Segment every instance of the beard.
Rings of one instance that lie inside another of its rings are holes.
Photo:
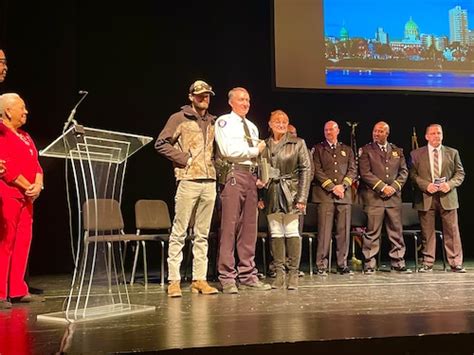
[[[200,110],[207,110],[209,106],[209,103],[204,101],[200,102],[193,102],[193,105],[195,109]]]

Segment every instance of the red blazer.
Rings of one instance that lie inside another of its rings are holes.
[[[37,173],[44,173],[38,161],[38,153],[33,141],[29,135],[22,130],[18,130],[20,137],[7,127],[0,121],[0,159],[5,160],[6,172],[4,176],[0,179],[0,197],[24,198],[24,190],[14,185],[13,182],[19,175],[23,175],[29,182],[33,183]]]

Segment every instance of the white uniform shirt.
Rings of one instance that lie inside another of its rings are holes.
[[[215,137],[219,150],[219,154],[225,159],[233,163],[253,165],[254,163],[250,160],[257,157],[259,153],[257,146],[258,142],[258,129],[252,122],[247,119],[245,119],[250,132],[254,147],[250,147],[245,136],[245,133],[242,118],[232,111],[230,114],[222,115],[216,120]]]

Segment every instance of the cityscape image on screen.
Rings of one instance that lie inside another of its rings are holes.
[[[323,0],[324,23],[325,71],[326,85],[330,87],[347,86],[404,88],[451,89],[474,90],[474,1],[455,0]],[[471,27],[468,20],[472,21]]]

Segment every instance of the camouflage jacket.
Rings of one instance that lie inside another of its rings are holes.
[[[214,154],[214,148],[215,116],[208,113],[202,118],[193,110],[191,106],[187,105],[182,107],[180,111],[172,115],[159,135],[155,143],[155,148],[157,152],[168,159],[173,162],[174,169],[176,180],[187,180],[210,179],[215,180],[216,174],[213,158]]]

